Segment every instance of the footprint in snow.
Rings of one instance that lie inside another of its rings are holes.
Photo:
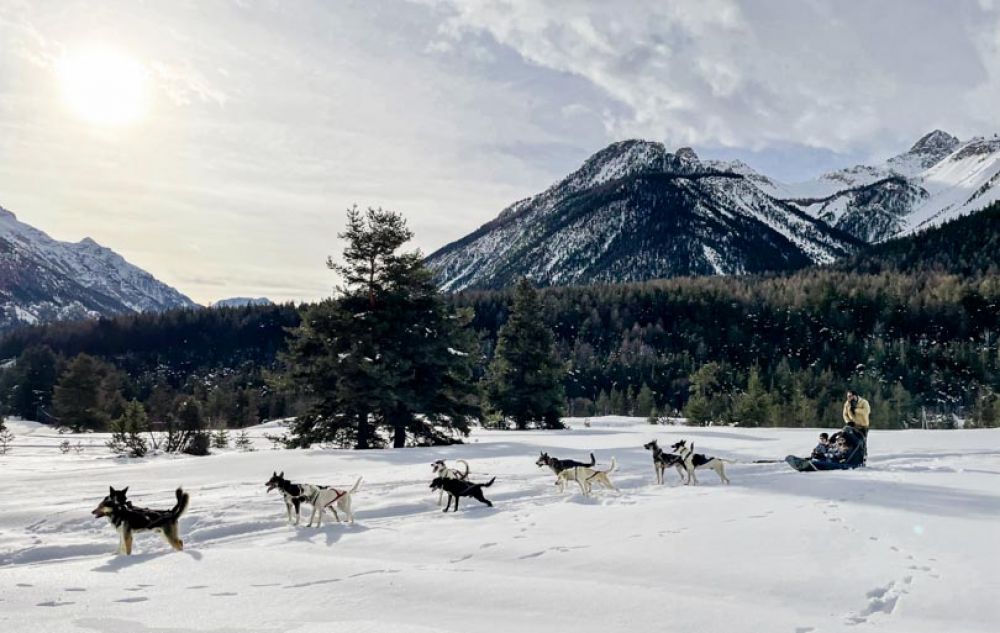
[[[868,604],[865,609],[858,614],[849,616],[846,621],[850,624],[860,624],[868,621],[869,617],[878,614],[891,615],[894,611],[900,596],[902,592],[896,589],[896,582],[891,582],[886,585],[881,587],[877,587],[867,592]],[[907,580],[903,579],[904,584],[908,584]]]
[[[126,598],[115,600],[115,602],[122,603],[137,603],[144,602],[150,599],[146,597],[134,597],[132,598]]]

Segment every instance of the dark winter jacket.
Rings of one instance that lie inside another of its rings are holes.
[[[820,442],[813,450],[811,455],[811,459],[824,460],[830,460],[830,454],[835,448],[831,445]]]

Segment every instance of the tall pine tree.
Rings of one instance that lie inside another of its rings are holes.
[[[344,282],[337,296],[304,311],[301,326],[293,331],[285,359],[292,382],[311,395],[313,402],[310,412],[293,423],[289,444],[304,447],[316,442],[330,442],[362,449],[377,447],[383,443],[382,428],[388,432],[395,447],[405,446],[409,437],[420,443],[452,442],[448,429],[467,434],[469,419],[481,417],[478,392],[473,380],[474,344],[468,325],[471,317],[467,312],[456,313],[447,306],[418,253],[397,252],[413,236],[398,213],[369,208],[364,214],[355,208],[348,211],[348,229],[339,236],[347,242],[342,264],[329,260],[328,265],[340,274]]]
[[[560,428],[564,402],[562,381],[565,370],[554,354],[553,333],[543,319],[541,302],[536,290],[527,279],[522,278],[516,286],[508,320],[499,331],[494,358],[489,367],[486,383],[486,393],[492,407],[504,416],[513,420],[518,428],[527,428],[529,424],[539,423],[548,428]]]

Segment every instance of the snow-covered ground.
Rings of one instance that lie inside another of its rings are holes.
[[[56,446],[67,437],[30,423],[10,422],[17,437],[11,453],[0,458],[0,631],[176,632],[367,631],[375,632],[646,631],[798,633],[838,631],[993,632],[1000,620],[1000,543],[995,536],[1000,516],[1000,431],[927,431],[873,432],[870,468],[851,472],[796,473],[783,464],[746,463],[810,451],[817,431],[652,426],[618,417],[558,432],[476,432],[466,446],[392,451],[271,450],[262,438],[258,452],[129,460],[109,458],[98,435],[81,436],[82,453],[61,454]],[[191,507],[181,522],[186,551],[175,554],[156,535],[139,534],[132,557],[115,556],[116,536],[109,523],[89,516],[110,485],[127,486],[136,504],[169,508],[178,484],[192,493]],[[356,498],[357,524],[311,528],[286,526],[281,499],[262,485],[275,468],[297,481],[348,484],[361,474],[366,480]],[[681,487],[673,471],[666,486],[654,485],[650,456],[641,445],[654,437],[663,444],[680,437],[694,441],[698,449],[741,462],[728,468],[733,485],[721,486],[712,472],[703,472],[699,487]],[[562,457],[584,458],[592,449],[603,465],[617,457],[619,492],[557,494],[551,474],[533,465],[540,449]],[[487,493],[495,509],[465,499],[458,514],[442,514],[428,485],[432,459],[469,459],[476,482],[498,477]]]

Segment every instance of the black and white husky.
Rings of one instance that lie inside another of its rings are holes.
[[[106,517],[119,533],[119,554],[132,555],[133,532],[152,530],[160,534],[172,548],[178,551],[183,550],[183,542],[180,538],[178,522],[186,510],[189,502],[189,495],[180,488],[176,490],[176,505],[168,510],[157,510],[135,507],[127,499],[128,486],[120,491],[110,487],[109,493],[91,513],[97,518]]]
[[[352,504],[352,496],[359,488],[363,478],[359,477],[351,489],[339,489],[334,487],[309,484],[297,484],[285,479],[282,473],[273,473],[271,478],[266,483],[268,493],[277,487],[281,492],[285,503],[289,523],[293,523],[293,508],[294,510],[294,524],[298,525],[300,521],[300,510],[302,503],[309,503],[313,508],[307,527],[312,527],[314,520],[317,527],[321,527],[323,510],[331,510],[337,522],[341,522],[337,509],[345,513],[348,522],[354,523]]]
[[[682,457],[676,454],[663,451],[658,445],[657,440],[653,440],[643,445],[645,449],[651,450],[656,478],[658,484],[664,484],[664,471],[668,468],[672,466],[676,468],[680,476],[682,483],[685,479],[686,470]]]
[[[454,460],[458,463],[461,463],[464,467],[464,471],[448,467],[443,460],[438,459],[431,464],[433,473],[435,477],[442,477],[448,479],[467,480],[470,472],[469,464],[463,459]],[[445,492],[443,488],[439,490],[439,495],[437,505],[441,505]]]
[[[591,468],[596,465],[596,460],[594,454],[590,452],[590,463],[586,463],[570,459],[560,459],[549,456],[547,452],[540,452],[540,456],[536,461],[536,466],[540,467],[547,466],[557,475],[562,471],[568,468],[577,467],[587,467]]]
[[[733,463],[733,462],[714,457],[708,457],[702,454],[696,454],[694,451],[694,443],[689,447],[683,439],[671,446],[673,450],[682,459],[685,470],[688,476],[685,485],[692,483],[699,484],[694,472],[700,468],[708,468],[715,471],[724,485],[730,483],[725,473],[725,463]]]

